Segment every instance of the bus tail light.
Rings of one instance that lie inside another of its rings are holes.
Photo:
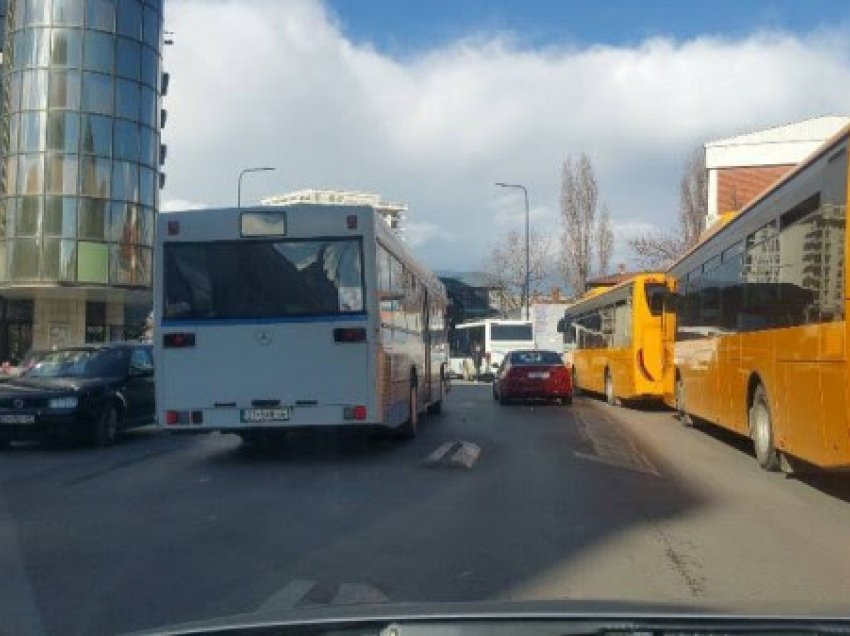
[[[195,346],[195,333],[168,333],[163,335],[163,344],[164,348],[186,348]]]
[[[353,420],[362,421],[366,420],[367,414],[366,406],[360,405],[345,407],[343,411],[343,416],[345,420]]]
[[[168,426],[193,424],[198,425],[203,424],[203,412],[199,410],[189,411],[185,411],[167,410],[165,413],[165,422]]]
[[[366,342],[366,328],[335,328],[333,333],[335,342],[351,343],[352,342]]]
[[[640,370],[644,376],[648,379],[654,383],[655,379],[652,375],[647,368],[645,363],[643,349],[639,348],[637,352],[637,360]]]

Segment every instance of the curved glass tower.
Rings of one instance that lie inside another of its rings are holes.
[[[5,40],[2,69],[2,121],[0,131],[0,295],[7,301],[32,300],[33,341],[36,348],[120,337],[125,320],[120,314],[130,299],[135,304],[150,303],[151,270],[154,218],[158,205],[160,143],[159,139],[162,23],[162,0],[6,0]],[[58,307],[62,301],[86,307],[84,321],[71,309]],[[0,354],[11,352],[8,334],[0,333]],[[88,314],[104,315],[96,326]],[[40,298],[50,307],[40,313]]]

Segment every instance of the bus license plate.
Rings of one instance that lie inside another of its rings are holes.
[[[31,424],[35,422],[35,415],[31,414],[7,414],[3,415],[0,415],[0,423],[7,424]]]
[[[531,379],[548,379],[551,375],[547,372],[532,372],[527,375]]]
[[[254,423],[280,421],[285,421],[289,420],[290,412],[289,408],[277,408],[275,409],[246,409],[241,411],[241,421],[245,423]]]

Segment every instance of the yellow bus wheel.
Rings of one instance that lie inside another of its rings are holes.
[[[753,440],[756,457],[759,464],[764,470],[775,471],[779,469],[779,455],[775,447],[770,410],[766,392],[760,384],[754,392],[749,413],[749,424],[751,436]]]

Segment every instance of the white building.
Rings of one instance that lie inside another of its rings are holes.
[[[355,191],[342,191],[311,189],[304,189],[262,199],[260,203],[266,206],[274,206],[291,205],[301,203],[352,205],[367,205],[372,207],[383,216],[392,228],[401,234],[408,209],[406,204],[382,201],[379,194]]]
[[[706,168],[708,172],[708,207],[706,226],[713,224],[720,214],[740,210],[767,188],[850,122],[850,117],[828,115],[705,143]]]

